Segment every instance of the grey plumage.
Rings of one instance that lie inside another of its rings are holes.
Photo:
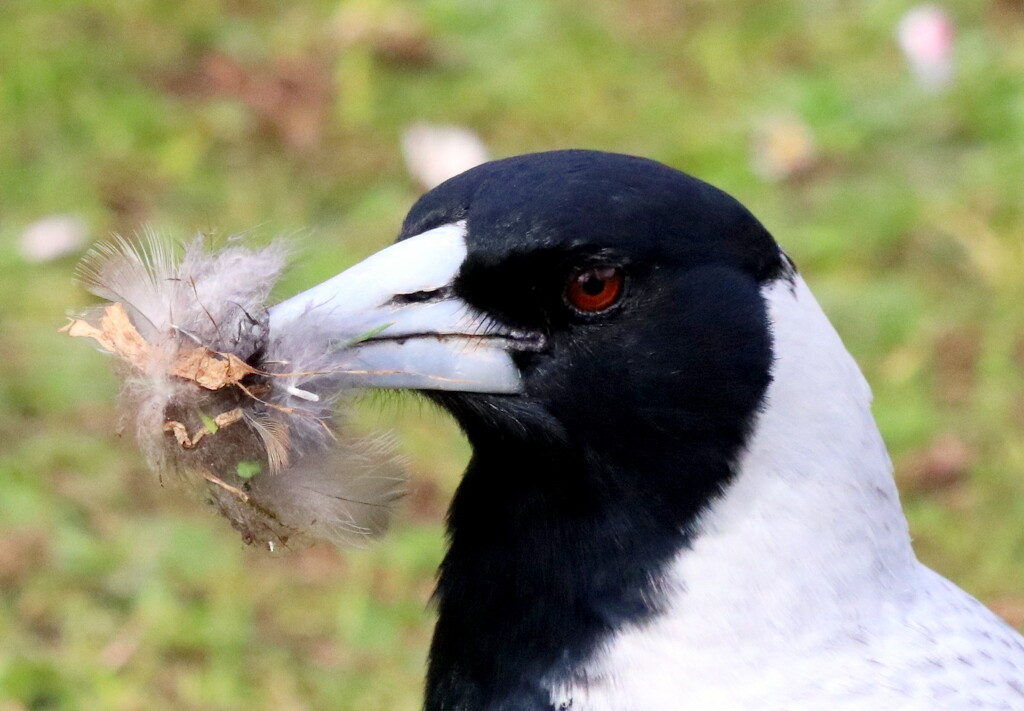
[[[340,333],[330,342],[312,337],[318,332],[315,309],[272,332],[266,302],[287,263],[288,249],[280,243],[253,249],[233,240],[220,250],[210,251],[201,236],[183,246],[179,258],[168,244],[152,236],[139,244],[122,239],[95,248],[83,261],[79,277],[92,293],[123,308],[129,323],[101,343],[121,357],[123,412],[151,466],[165,477],[199,489],[242,535],[244,541],[274,548],[314,538],[352,545],[387,528],[389,507],[399,498],[403,481],[401,468],[383,441],[360,440],[339,430],[339,416],[350,394],[346,346],[360,335]],[[97,331],[116,331],[109,305],[84,314],[82,322]]]

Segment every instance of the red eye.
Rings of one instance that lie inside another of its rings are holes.
[[[570,277],[566,287],[565,297],[570,306],[581,312],[594,313],[606,310],[616,302],[621,294],[624,279],[620,268],[611,266],[595,266],[574,272]]]

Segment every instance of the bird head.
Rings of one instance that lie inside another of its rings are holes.
[[[869,392],[855,364],[784,253],[752,214],[727,194],[683,173],[647,159],[588,151],[560,151],[511,158],[481,165],[438,186],[414,204],[394,245],[271,311],[271,326],[310,312],[324,332],[368,333],[351,351],[367,386],[421,390],[454,415],[474,450],[448,516],[449,542],[436,593],[439,612],[428,677],[428,708],[548,708],[553,688],[575,683],[586,661],[620,632],[686,603],[685,628],[696,638],[753,639],[814,600],[850,598],[836,593],[875,579],[882,588],[913,560],[885,453],[868,408]],[[809,573],[791,586],[795,560]]]
[[[422,197],[407,216],[397,243],[338,277],[279,306],[271,313],[274,320],[315,308],[332,312],[336,319],[363,319],[370,335],[357,349],[370,386],[422,389],[454,415],[474,444],[523,439],[601,453],[612,459],[644,441],[653,457],[659,441],[706,440],[735,447],[757,408],[770,379],[772,349],[761,286],[789,274],[790,265],[766,230],[745,208],[724,193],[685,174],[649,160],[590,151],[559,151],[494,161],[457,176]]]

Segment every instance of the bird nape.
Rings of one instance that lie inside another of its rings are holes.
[[[871,391],[792,264],[763,226],[732,197],[684,173],[642,158],[588,151],[560,151],[504,159],[477,167],[424,194],[406,218],[398,243],[342,275],[273,309],[270,316],[349,303],[354,285],[374,285],[363,316],[390,325],[359,345],[361,361],[383,387],[416,387],[453,414],[474,448],[448,516],[449,542],[435,594],[438,621],[430,653],[426,698],[427,711],[729,709],[1024,709],[1024,645],[1020,636],[964,592],[920,564],[914,556],[886,452],[869,410]]]

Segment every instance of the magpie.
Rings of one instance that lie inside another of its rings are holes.
[[[571,149],[485,163],[443,183],[414,204],[394,245],[271,311],[271,322],[316,309],[325,323],[376,326],[375,334],[357,347],[369,386],[418,389],[454,416],[472,446],[472,456],[447,514],[448,544],[436,586],[437,624],[429,654],[426,711],[612,711],[698,709],[705,711],[1024,709],[1024,639],[981,604],[916,560],[892,475],[891,462],[871,414],[869,386],[792,263],[762,224],[734,198],[692,176],[645,158]]]

